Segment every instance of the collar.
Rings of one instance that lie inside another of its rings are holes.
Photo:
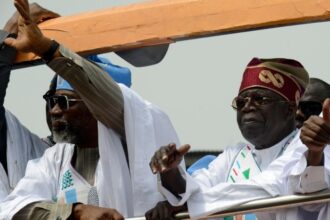
[[[279,142],[276,144],[268,148],[264,149],[257,150],[253,145],[252,152],[253,155],[260,166],[261,170],[262,170],[268,166],[271,162],[277,158],[282,155],[282,154],[298,132],[298,129],[296,129],[293,131]]]
[[[253,148],[253,152],[271,152],[276,151],[273,149],[284,148],[290,143],[293,138],[297,133],[299,129],[296,129],[294,130],[279,142],[276,144],[270,147],[263,149],[256,149],[255,146],[248,142],[250,147],[251,145]]]

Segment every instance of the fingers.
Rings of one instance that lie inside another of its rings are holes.
[[[145,215],[146,220],[151,220],[158,219],[157,215],[157,211],[155,211],[155,210],[157,206],[153,208],[146,212]]]
[[[153,218],[156,220],[157,219],[159,220],[166,219],[164,215],[165,214],[167,210],[164,210],[165,207],[161,204],[159,202],[157,205],[157,210],[155,211],[159,212],[157,214],[157,218]]]
[[[15,48],[16,39],[12,38],[6,38],[4,41],[5,44],[7,45]]]
[[[145,214],[146,220],[168,220],[173,219],[173,215],[172,206],[166,201],[161,201],[163,202],[158,202],[156,206],[150,210]]]
[[[305,121],[302,128],[301,127],[301,132],[300,136],[301,140],[309,149],[310,150],[314,152],[318,152],[323,151],[324,147],[328,144],[330,143],[330,130],[329,126],[325,123],[324,118],[323,118],[316,116],[312,116],[307,120]]]
[[[155,175],[158,172],[162,172],[167,169],[167,164],[170,158],[170,161],[172,157],[176,150],[176,145],[173,143],[170,144],[162,147],[157,151],[155,153],[151,160],[150,164],[149,164],[152,171]]]
[[[180,156],[184,156],[190,149],[190,145],[188,144],[186,144],[177,149],[178,153],[179,151]]]
[[[32,21],[29,12],[29,5],[27,0],[15,0],[14,3],[20,15],[18,19],[18,32],[16,40],[9,39],[5,43],[10,46],[15,47],[17,51],[22,52],[30,52],[34,53],[39,56],[49,49],[51,42],[51,40],[43,36],[43,35],[36,23]]]
[[[191,146],[187,144],[180,147],[180,148],[176,149],[176,145],[173,143],[169,144],[169,145],[162,147],[157,151],[156,151],[149,164],[152,172],[155,174],[159,172],[162,173],[174,168],[178,166],[178,165],[181,161],[184,155],[189,151],[190,147]]]
[[[318,141],[313,138],[306,136],[302,137],[301,136],[301,141],[307,146],[309,150],[316,152],[318,152],[323,151],[323,150],[325,146],[324,142],[322,142]]]
[[[124,217],[120,214],[117,212],[115,212],[111,218],[113,220],[124,220]]]
[[[175,153],[176,149],[176,144],[172,143],[171,142],[168,146],[160,149],[159,154],[160,154],[159,157],[162,161],[166,162],[169,158],[168,157],[174,153]]]
[[[157,174],[159,171],[160,170],[155,162],[153,162],[153,159],[149,164],[149,166],[153,174]]]
[[[87,219],[101,219],[118,220],[124,220],[124,217],[115,209],[109,208],[105,208],[95,207],[97,208],[94,212],[95,214],[98,210],[99,214],[94,217],[96,218],[92,218],[90,217]]]
[[[301,129],[301,135],[304,136],[308,136],[322,142],[327,143],[329,140],[330,142],[330,132],[326,125],[324,125],[324,123],[323,119],[317,116],[311,116],[303,125],[303,126]]]
[[[150,210],[145,213],[145,216],[146,220],[151,220],[152,219],[153,209]]]
[[[162,201],[163,213],[162,212],[163,219],[169,219],[167,220],[173,219],[174,214],[173,213],[173,209],[171,205],[170,205],[168,201],[164,201],[163,203]]]
[[[25,24],[29,24],[31,23],[29,7],[28,2],[25,0],[15,0],[14,3],[15,6],[17,10],[23,19],[23,21]]]
[[[324,121],[325,120],[329,126],[330,124],[330,111],[329,113],[330,109],[330,98],[327,98],[323,103],[323,109],[322,109]]]

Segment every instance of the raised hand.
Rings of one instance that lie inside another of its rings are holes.
[[[118,211],[114,209],[98,207],[90,205],[78,204],[74,206],[73,213],[73,219],[78,220],[101,220],[99,219],[106,220],[124,220],[124,218]]]
[[[14,4],[19,14],[18,23],[18,32],[17,39],[11,38],[7,38],[4,42],[8,45],[14,47],[19,51],[24,52],[32,52],[38,55],[42,55],[49,49],[51,44],[51,40],[43,36],[38,26],[37,27],[37,22],[35,22],[33,17],[31,16],[30,11],[29,4],[27,0],[14,0]]]
[[[304,122],[303,126],[301,129],[301,133],[300,137],[302,141],[308,148],[308,154],[307,158],[308,164],[314,166],[321,165],[323,156],[323,151],[327,144],[330,144],[330,97],[324,101],[323,106],[323,117],[316,116],[312,116]]]
[[[150,162],[150,167],[153,173],[155,174],[159,172],[159,173],[163,173],[175,168],[179,165],[182,160],[184,155],[189,151],[190,147],[190,145],[184,145],[176,149],[176,144],[172,143],[162,147],[157,151],[156,151]]]
[[[40,4],[35,3],[31,3],[29,6],[30,10],[30,14],[31,18],[32,21],[38,24],[44,21],[55,18],[60,17],[60,15],[54,12],[44,8],[39,5]],[[10,33],[18,33],[18,22],[19,16],[20,16],[18,12],[15,12],[12,16],[6,23],[4,30]]]

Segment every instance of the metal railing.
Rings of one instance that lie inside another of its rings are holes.
[[[330,190],[325,190],[320,192],[311,194],[303,195],[293,195],[257,200],[242,204],[226,210],[214,214],[201,219],[217,218],[241,214],[258,212],[265,211],[273,211],[279,209],[294,207],[305,205],[309,205],[313,204],[330,202]],[[188,213],[180,213],[176,215],[176,219],[189,219]],[[145,217],[137,217],[135,218],[130,218],[127,220],[145,220]]]

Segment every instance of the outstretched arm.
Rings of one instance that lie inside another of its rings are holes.
[[[3,108],[4,100],[6,94],[6,90],[8,86],[10,74],[12,67],[16,54],[16,49],[13,47],[5,45],[4,42],[6,38],[16,36],[18,32],[18,25],[19,13],[15,12],[12,16],[6,23],[5,27],[0,32],[0,107]],[[42,22],[46,20],[54,18],[59,17],[59,15],[42,7],[35,3],[29,5],[30,9],[30,17],[33,22],[38,23]],[[3,124],[1,119],[0,126]]]
[[[6,171],[7,170],[6,153],[7,143],[6,139],[7,133],[7,129],[5,115],[4,101],[9,81],[11,69],[16,56],[16,52],[15,48],[3,44],[4,41],[8,36],[15,37],[18,31],[18,13],[16,12],[7,22],[3,30],[0,30],[0,160]],[[35,3],[30,5],[31,9],[31,18],[34,22],[38,23],[45,20],[60,16],[55,13],[45,9]]]
[[[27,0],[15,0],[14,3],[21,16],[19,20],[19,29],[17,39],[6,39],[6,44],[15,47],[18,51],[25,52],[32,52],[43,58],[47,58],[48,65],[57,73],[67,80],[79,95],[81,96],[85,103],[96,119],[100,121],[108,127],[112,128],[122,136],[124,136],[123,107],[123,98],[119,86],[99,67],[76,54],[61,46],[52,54],[50,56],[48,51],[52,51],[54,45],[53,41],[43,35],[36,23],[31,20],[28,4]]]

